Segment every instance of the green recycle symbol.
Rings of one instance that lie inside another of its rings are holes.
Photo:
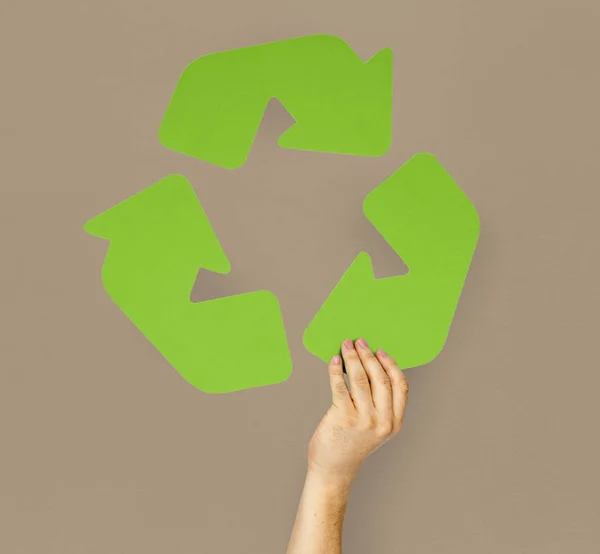
[[[261,290],[195,303],[189,299],[199,268],[223,274],[231,270],[228,260],[189,182],[182,175],[170,175],[88,221],[84,230],[111,242],[101,271],[104,288],[114,302],[177,371],[190,383],[205,392],[222,393],[283,382],[291,374],[292,362],[278,300],[272,292]],[[364,63],[344,41],[331,35],[314,35],[205,55],[188,64],[178,83],[158,131],[164,147],[232,170],[244,164],[270,98],[278,98],[296,122],[278,138],[280,147],[323,152],[378,157],[390,150],[392,130],[392,54],[386,48]],[[305,330],[303,341],[306,349],[326,362],[338,352],[342,339],[364,337],[373,348],[385,348],[404,369],[428,363],[440,353],[447,336],[479,236],[479,219],[474,206],[432,155],[420,152],[367,195],[362,206],[365,216],[408,266],[409,274],[376,279],[368,253],[360,252]]]

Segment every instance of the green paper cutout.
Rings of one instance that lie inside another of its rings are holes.
[[[358,255],[306,329],[303,339],[306,348],[325,362],[338,352],[343,339],[364,337],[374,351],[380,347],[394,357],[401,369],[422,365],[434,359],[440,352],[445,342],[477,242],[479,233],[479,219],[474,206],[432,155],[422,153],[412,158],[366,197],[363,208],[367,218],[408,266],[409,272],[405,275],[380,279],[375,279],[369,255],[363,251]]]
[[[166,148],[230,169],[241,167],[246,160],[269,100],[274,97],[280,101],[296,121],[278,140],[282,148],[367,156],[381,156],[391,147],[392,123],[392,55],[389,49],[381,50],[366,63],[341,39],[331,35],[313,35],[206,55],[191,62],[183,72],[171,99],[159,130],[159,140]]]
[[[88,233],[111,241],[102,270],[102,281],[109,296],[157,349],[189,383],[206,392],[219,393],[278,383],[287,379],[291,372],[292,365],[278,300],[271,292],[263,290],[197,303],[190,302],[190,294],[200,268],[221,273],[230,272],[230,264],[190,184],[182,175],[171,175],[87,222],[84,228]]]

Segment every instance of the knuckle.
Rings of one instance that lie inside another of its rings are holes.
[[[379,383],[386,386],[390,386],[391,382],[389,376],[388,378],[387,374],[383,373],[384,374],[378,375],[378,377],[376,379]]]
[[[343,378],[343,372],[342,370],[332,369],[330,371],[330,376],[332,379],[339,380],[339,378]]]
[[[346,384],[343,382],[337,382],[335,386],[335,390],[336,394],[341,395],[346,395],[348,392]]]
[[[377,420],[375,416],[371,414],[364,416],[362,423],[362,428],[369,431],[373,430],[377,428]]]
[[[379,436],[384,437],[391,435],[393,430],[393,426],[391,422],[386,420],[379,423],[378,428],[378,432]]]
[[[388,359],[385,363],[385,366],[388,371],[396,373],[399,373],[400,371],[398,364],[394,361],[392,361]]]
[[[403,375],[400,369],[395,365],[385,368],[390,377],[394,382],[398,383],[404,379]]]
[[[357,375],[354,379],[355,384],[360,387],[365,387],[369,385],[369,379],[366,373],[362,372]]]
[[[376,358],[373,352],[369,349],[364,349],[361,356],[366,359],[371,360],[377,359]]]
[[[346,358],[354,360],[354,359],[358,359],[358,352],[354,349],[347,349],[344,355],[345,359]]]

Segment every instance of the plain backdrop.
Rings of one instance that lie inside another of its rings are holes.
[[[307,442],[330,401],[325,365],[302,348],[302,331],[357,253],[366,248],[380,277],[405,270],[361,213],[362,198],[417,151],[434,153],[478,208],[482,227],[479,243],[445,350],[432,364],[406,371],[412,390],[403,432],[366,462],[352,492],[345,528],[345,554],[598,554],[600,546],[598,364],[600,239],[598,164],[600,5],[596,0],[401,0],[208,1],[188,0],[0,1],[0,551],[7,554],[272,554],[285,552],[303,481]],[[280,300],[294,363],[293,375],[283,384],[214,397],[194,389],[169,366],[104,293],[99,275],[107,244],[84,233],[83,222],[171,173],[183,173],[192,183],[235,270],[226,279],[205,274],[192,293],[195,300],[261,288],[273,290]],[[280,104],[270,105],[246,166],[232,172],[166,150],[156,132],[180,73],[191,60],[208,53],[313,33],[332,33],[345,39],[365,60],[385,46],[394,51],[394,141],[388,155],[373,159],[281,150],[275,140],[292,121]]]

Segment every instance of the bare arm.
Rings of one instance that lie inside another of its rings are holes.
[[[333,479],[317,472],[308,470],[306,479],[290,543],[288,549],[288,554],[341,554],[342,529],[346,506],[351,482],[347,478]]]
[[[350,385],[349,389],[344,379],[340,356],[334,357],[328,366],[332,393],[332,405],[320,423],[311,440],[309,447],[307,475],[287,554],[341,554],[343,522],[350,489],[355,476],[364,459],[401,429],[408,396],[408,385],[405,377],[392,359],[381,350],[374,354],[363,339],[359,339],[355,345],[349,339],[342,344],[342,354]]]

